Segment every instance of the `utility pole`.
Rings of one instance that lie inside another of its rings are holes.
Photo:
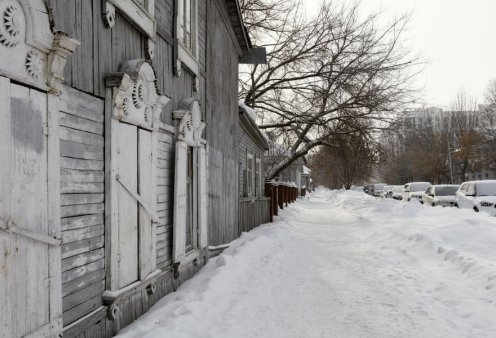
[[[448,157],[450,172],[450,184],[453,184],[453,180],[452,163],[451,153],[449,137],[449,131],[447,134],[447,139],[448,153]]]

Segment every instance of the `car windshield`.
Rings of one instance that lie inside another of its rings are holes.
[[[459,187],[456,186],[452,187],[437,187],[435,191],[437,196],[453,196],[455,195],[458,188]]]
[[[477,192],[477,196],[496,196],[496,183],[480,183],[476,185]]]
[[[410,184],[410,192],[417,192],[426,191],[430,186],[430,184],[426,183],[418,183],[414,184]]]

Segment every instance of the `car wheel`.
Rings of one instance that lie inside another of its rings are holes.
[[[435,203],[432,203],[432,206],[435,207],[436,206]]]
[[[422,201],[420,201],[420,204],[424,204],[424,202]]]
[[[479,209],[476,207],[473,208],[475,212],[479,212]]]
[[[454,206],[457,208],[459,208],[458,204],[455,202]]]

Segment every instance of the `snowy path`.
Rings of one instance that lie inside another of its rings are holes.
[[[378,200],[362,193],[320,191],[311,197],[284,210],[276,222],[245,234],[220,256],[212,259],[200,273],[174,293],[164,298],[147,314],[122,332],[121,337],[414,337],[496,337],[496,221],[488,216],[469,211],[427,207],[388,200]]]

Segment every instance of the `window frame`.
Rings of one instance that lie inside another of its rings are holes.
[[[255,196],[262,196],[261,173],[261,156],[259,155],[255,155]]]
[[[111,4],[121,12],[131,21],[138,26],[138,28],[146,34],[148,38],[154,40],[156,30],[155,26],[154,11],[154,0],[144,0],[142,5],[139,0],[107,0],[107,2]]]
[[[246,165],[247,171],[246,169],[247,183],[247,197],[253,197],[254,195],[254,154],[250,152],[247,152],[247,158]]]
[[[199,55],[198,48],[199,50],[198,35],[198,0],[176,0],[175,3],[177,10],[175,19],[176,23],[175,35],[177,52],[177,62],[178,72],[180,74],[181,64],[185,66],[193,73],[197,76],[199,75]],[[182,24],[184,16],[184,1],[190,1],[191,17],[191,49],[187,48],[182,41]]]

